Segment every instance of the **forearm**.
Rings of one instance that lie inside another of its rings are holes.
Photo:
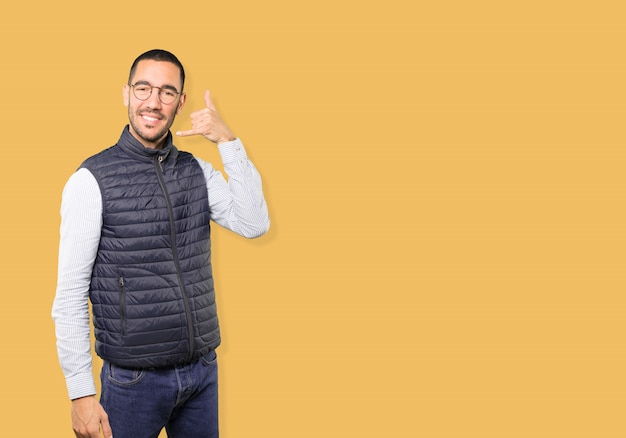
[[[244,147],[240,140],[236,139],[235,141],[223,143],[218,146],[224,165],[224,169],[229,178],[227,182],[221,174],[205,163],[204,169],[207,182],[212,219],[217,223],[234,232],[248,238],[254,238],[264,234],[269,228],[270,223],[267,206],[263,193],[261,176],[254,165],[248,158]]]
[[[69,399],[75,399],[88,395],[92,395],[96,393],[92,370],[92,361],[90,347],[90,329],[88,313],[88,308],[84,308],[82,304],[73,298],[83,294],[67,289],[62,292],[60,288],[54,303],[52,315],[54,320],[57,340],[57,349],[59,361],[65,378]]]

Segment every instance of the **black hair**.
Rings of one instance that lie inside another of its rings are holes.
[[[170,52],[160,49],[154,49],[146,52],[138,56],[133,63],[131,67],[128,80],[130,85],[132,78],[135,73],[138,63],[143,60],[152,60],[157,61],[170,62],[174,64],[179,67],[180,71],[181,80],[182,86],[180,92],[182,92],[184,87],[185,79],[185,72],[182,64],[176,56]]]

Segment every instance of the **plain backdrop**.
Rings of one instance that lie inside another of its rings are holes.
[[[624,122],[626,114],[625,7],[619,1],[354,1],[125,2],[114,0],[98,4],[63,0],[56,2],[4,2],[0,12],[1,83],[0,252],[1,288],[0,435],[8,437],[70,437],[70,406],[57,358],[50,310],[55,291],[60,197],[66,180],[85,158],[115,143],[128,119],[121,92],[134,57],[152,47],[174,51],[186,67],[188,102],[172,129],[190,129],[189,112],[201,108],[206,87],[225,121],[242,140],[262,176],[272,222],[268,235],[248,241],[216,226],[213,230],[215,274],[224,344],[219,348],[221,429],[223,438],[376,437],[626,437],[625,312],[626,183]],[[195,137],[176,140],[177,146],[221,166],[219,155],[211,143]]]

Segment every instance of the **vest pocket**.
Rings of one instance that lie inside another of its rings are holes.
[[[121,275],[119,278],[120,296],[120,301],[121,323],[121,329],[122,335],[126,335],[126,295],[124,279]]]

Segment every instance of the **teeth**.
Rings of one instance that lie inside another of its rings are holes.
[[[160,119],[157,118],[151,117],[144,115],[142,115],[143,118],[149,121],[156,121]]]

